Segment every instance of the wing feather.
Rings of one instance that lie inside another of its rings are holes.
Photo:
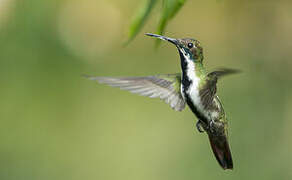
[[[148,76],[142,77],[87,77],[91,80],[97,81],[102,84],[106,84],[113,87],[119,87],[120,89],[129,91],[133,93],[139,94],[143,96],[147,96],[151,98],[159,98],[161,99],[171,106],[174,110],[179,111],[183,110],[185,106],[185,101],[184,101],[180,91],[181,75],[179,74],[169,74],[167,75]]]
[[[207,75],[207,79],[206,83],[202,89],[200,91],[200,96],[204,107],[208,109],[209,108],[211,107],[212,103],[212,102],[217,91],[217,86],[216,86],[218,79],[222,77],[223,76],[240,72],[239,70],[231,69],[223,68],[225,69],[220,69],[212,72]]]

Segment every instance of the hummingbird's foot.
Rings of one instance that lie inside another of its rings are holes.
[[[214,123],[216,123],[212,120],[211,120],[209,125],[208,126],[208,130],[213,133],[214,133]]]
[[[199,132],[202,133],[205,131],[203,130],[202,129],[201,121],[199,119],[196,123],[196,127]]]

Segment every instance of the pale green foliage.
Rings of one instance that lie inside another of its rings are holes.
[[[183,5],[185,2],[185,0],[164,0],[163,3],[163,10],[161,18],[157,29],[157,33],[162,35],[162,33],[163,35],[167,24],[177,13]],[[157,40],[156,43],[156,45],[160,45],[158,44],[162,41]]]
[[[138,33],[141,29],[148,18],[151,11],[155,5],[157,1],[158,0],[147,0],[145,4],[145,5],[140,8],[139,8],[134,17],[130,26],[128,37],[128,42],[130,42]]]
[[[158,0],[147,0],[146,4],[140,9],[139,8],[131,23],[128,38],[128,42],[135,38],[135,37],[139,32],[145,23],[148,18],[151,11],[154,7],[157,1],[160,1]],[[163,8],[160,20],[157,29],[157,33],[162,35],[164,32],[168,22],[174,17],[183,5],[185,2],[185,0],[162,0]]]

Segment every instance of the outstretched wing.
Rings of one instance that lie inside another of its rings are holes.
[[[174,110],[179,111],[183,110],[185,106],[185,101],[184,101],[180,91],[181,78],[181,74],[177,74],[159,75],[155,76],[135,77],[87,77],[91,80],[95,80],[103,84],[107,84],[113,87],[119,87],[120,89],[127,90],[133,93],[135,93],[152,98],[156,98],[158,97],[163,100],[171,106]]]
[[[202,89],[200,91],[200,95],[202,103],[205,108],[208,108],[210,104],[211,105],[217,90],[216,83],[217,85],[217,80],[221,77],[225,75],[237,73],[241,72],[239,70],[229,69],[221,69],[212,72],[207,75],[207,79],[206,83]]]

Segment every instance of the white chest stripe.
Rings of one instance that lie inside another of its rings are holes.
[[[187,62],[187,69],[186,71],[187,75],[192,82],[190,85],[189,90],[188,88],[187,94],[189,94],[192,101],[194,105],[198,108],[200,108],[197,110],[203,110],[203,107],[200,99],[199,92],[199,88],[200,78],[196,75],[195,70],[195,66],[194,62],[190,59],[189,55],[183,50],[185,49],[181,49],[181,51],[184,57]],[[182,91],[184,90],[181,87]],[[182,94],[184,94],[183,92]]]
[[[213,112],[211,113],[206,111],[203,106],[199,94],[199,90],[200,78],[196,75],[195,70],[195,65],[186,52],[182,49],[182,53],[187,62],[187,69],[186,71],[187,75],[191,81],[190,87],[189,88],[186,93],[189,94],[190,97],[192,102],[196,107],[199,111],[206,115],[208,114],[209,119],[213,119],[217,117],[218,115],[218,113],[217,112]],[[183,93],[183,98],[185,98],[183,87],[181,87],[182,95]]]

